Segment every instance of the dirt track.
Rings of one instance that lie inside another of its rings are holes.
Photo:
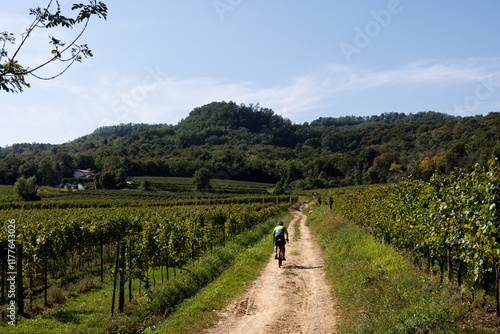
[[[273,253],[261,275],[254,283],[247,293],[232,303],[221,312],[222,319],[214,328],[203,332],[207,334],[224,333],[315,333],[335,333],[336,313],[329,286],[326,280],[320,248],[305,224],[306,216],[297,212],[288,227],[291,243],[287,244],[286,257],[283,267],[279,268]],[[294,224],[300,224],[300,239],[294,240]]]

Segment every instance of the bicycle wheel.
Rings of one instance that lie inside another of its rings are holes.
[[[282,246],[279,246],[278,249],[278,263],[280,268],[282,267],[283,255],[282,250]]]

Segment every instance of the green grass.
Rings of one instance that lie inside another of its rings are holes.
[[[37,316],[32,319],[24,320],[17,323],[15,327],[5,325],[1,329],[2,333],[36,333],[40,334],[45,333],[104,333],[109,325],[119,321],[120,315],[113,318],[110,316],[112,291],[113,283],[108,283],[103,288],[93,292],[82,295],[76,299],[55,307],[47,313]]]
[[[270,238],[270,233],[277,219],[287,219],[283,217],[278,217],[258,226],[228,242],[225,248],[215,248],[194,264],[186,267],[183,274],[161,285],[158,271],[156,274],[156,286],[151,289],[152,302],[148,302],[148,297],[139,295],[137,279],[133,283],[134,298],[132,303],[128,303],[128,282],[126,286],[126,295],[125,312],[111,315],[111,305],[113,286],[112,282],[105,283],[101,288],[79,296],[30,319],[18,321],[14,328],[4,323],[0,326],[1,333],[141,333],[145,330],[152,332],[166,319],[158,333],[196,333],[199,328],[208,326],[215,318],[215,313],[211,310],[223,306],[228,300],[248,287],[248,283],[257,277],[273,248]]]
[[[296,223],[294,225],[294,236],[293,241],[296,242],[301,239],[300,224],[300,219],[298,219]]]
[[[51,305],[53,306],[41,314],[34,316],[30,319],[17,319],[15,328],[5,323],[1,323],[0,330],[1,333],[48,333],[127,333],[124,328],[130,328],[145,327],[157,320],[153,317],[147,318],[143,317],[145,308],[144,302],[139,293],[139,282],[134,279],[133,286],[133,302],[129,304],[128,285],[128,281],[126,287],[126,295],[125,312],[122,314],[116,311],[118,300],[115,301],[115,314],[111,317],[111,309],[113,289],[113,281],[108,280],[106,284],[94,284],[99,287],[89,292],[83,293],[72,299],[67,299],[64,303]],[[49,301],[52,300],[49,293]],[[156,276],[158,281],[158,272]]]
[[[455,287],[439,284],[439,279],[414,267],[409,259],[395,251],[391,246],[379,242],[355,224],[341,221],[330,212],[327,206],[315,207],[309,217],[308,222],[313,232],[318,235],[321,241],[329,279],[333,287],[341,316],[339,320],[339,333],[493,333],[485,327],[478,326],[478,322],[470,315],[464,297]]]
[[[154,333],[166,333],[170,334],[179,333],[198,333],[203,329],[208,327],[217,320],[217,315],[215,311],[225,306],[230,299],[240,294],[250,287],[250,283],[258,277],[262,268],[265,266],[273,249],[273,245],[269,242],[270,238],[266,235],[255,246],[244,251],[239,257],[237,262],[231,268],[227,270],[215,281],[191,299],[187,300],[177,309],[175,313],[164,322]]]
[[[194,297],[183,302],[175,312],[155,331],[150,331],[153,333],[166,333],[171,334],[180,333],[199,333],[202,329],[210,327],[216,321],[218,317],[215,311],[227,305],[230,300],[236,296],[241,294],[249,288],[252,281],[256,279],[260,274],[261,269],[265,266],[273,249],[273,245],[270,238],[270,232],[278,220],[290,220],[292,216],[288,215],[270,221],[260,226],[258,230],[253,232],[253,237],[249,238],[245,237],[245,243],[252,239],[256,241],[251,247],[245,247],[238,254],[237,260],[234,264],[212,283],[207,286]]]

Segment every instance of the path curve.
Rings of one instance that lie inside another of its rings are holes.
[[[246,293],[220,312],[221,320],[212,328],[204,332],[205,334],[234,333],[256,334],[269,333],[335,333],[337,314],[335,308],[330,286],[326,280],[321,250],[320,246],[310,232],[305,223],[307,217],[300,212],[295,212],[294,217],[288,228],[291,242],[287,246],[286,254],[287,260],[280,269],[273,253],[260,276]],[[295,223],[300,225],[300,235],[298,239],[294,239]]]

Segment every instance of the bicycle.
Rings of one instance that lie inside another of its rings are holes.
[[[278,248],[278,263],[280,269],[282,266],[283,257],[284,249],[284,245],[279,245]]]
[[[284,256],[285,250],[285,243],[289,240],[285,240],[284,238],[283,242],[280,242],[279,246],[278,244],[277,256],[279,268],[281,269]]]

